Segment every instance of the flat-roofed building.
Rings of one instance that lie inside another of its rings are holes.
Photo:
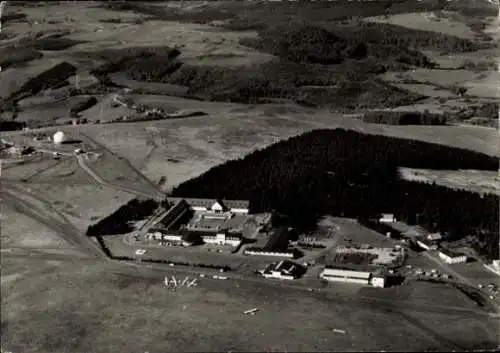
[[[206,234],[202,236],[203,243],[204,242],[208,244],[229,245],[236,247],[240,245],[242,241],[242,238],[241,234],[234,234],[216,233],[212,233],[210,234]]]
[[[384,223],[391,223],[396,222],[396,217],[395,219],[394,214],[388,214],[384,213],[379,220],[379,222]]]
[[[356,283],[360,284],[369,285],[371,277],[371,272],[365,271],[359,271],[355,270],[343,269],[331,268],[327,267],[320,273],[319,277],[328,281],[332,281],[352,283]]]
[[[385,286],[386,280],[386,276],[382,274],[375,274],[373,275],[372,275],[370,283],[374,287],[384,288]]]
[[[442,260],[448,264],[452,264],[463,263],[467,261],[467,256],[464,254],[453,251],[449,249],[443,248],[441,248],[438,255]]]
[[[260,247],[250,247],[245,249],[244,253],[250,255],[273,256],[280,257],[293,258],[299,256],[298,250],[289,248],[289,229],[286,227],[279,227],[281,228],[274,229],[269,236],[267,241],[265,245]]]
[[[438,241],[442,240],[442,236],[441,233],[437,232],[438,233],[431,233],[427,234],[427,239],[433,241]]]

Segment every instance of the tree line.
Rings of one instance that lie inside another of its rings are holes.
[[[97,236],[119,234],[125,234],[131,232],[134,228],[132,222],[144,219],[153,214],[154,210],[160,206],[160,203],[152,199],[141,200],[139,199],[133,199],[118,209],[110,215],[94,224],[89,226],[86,232],[87,236]],[[167,201],[165,200],[162,205],[167,205]]]
[[[280,142],[265,149],[256,151],[242,159],[234,160],[213,168],[205,173],[174,188],[172,194],[177,197],[192,197],[249,199],[251,212],[269,212],[274,210],[287,217],[286,222],[300,230],[309,231],[315,228],[318,218],[326,214],[365,219],[376,217],[381,213],[394,213],[396,217],[412,224],[422,224],[429,229],[449,233],[451,239],[459,239],[473,235],[475,247],[484,255],[490,257],[498,253],[498,196],[477,194],[424,183],[409,182],[399,179],[398,167],[434,169],[465,169],[498,170],[498,159],[471,151],[416,141],[366,134],[338,129],[333,130],[317,130]]]
[[[442,114],[438,114],[430,113],[426,111],[422,112],[414,111],[415,112],[397,111],[371,111],[363,114],[363,121],[370,123],[397,125],[446,125],[448,119]]]

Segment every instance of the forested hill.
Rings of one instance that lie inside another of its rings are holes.
[[[350,217],[370,217],[382,212],[390,212],[411,223],[418,213],[421,223],[437,230],[448,231],[455,239],[478,233],[478,248],[488,256],[498,253],[498,238],[498,197],[494,195],[481,196],[469,192],[453,190],[443,187],[400,180],[396,169],[400,166],[431,169],[469,169],[498,170],[498,159],[471,151],[416,141],[361,133],[338,129],[334,130],[315,130],[256,151],[242,159],[230,161],[178,186],[173,191],[173,196],[239,199],[249,199],[252,212],[275,210],[289,217],[291,224],[302,229],[312,229],[318,217],[328,214]]]

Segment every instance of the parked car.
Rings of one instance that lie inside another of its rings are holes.
[[[137,249],[135,252],[135,254],[140,256],[144,255],[147,251],[144,249]]]

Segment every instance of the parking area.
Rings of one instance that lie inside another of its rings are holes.
[[[145,244],[129,242],[124,241],[123,236],[106,236],[103,240],[105,244],[115,257],[123,256],[138,260],[142,259],[147,260],[161,260],[182,263],[202,264],[220,266],[228,266],[239,273],[251,274],[257,270],[264,267],[268,264],[277,260],[276,258],[255,256],[247,256],[226,252],[208,251],[209,243],[203,251],[198,247],[173,247],[145,246]],[[147,250],[141,256],[135,252],[139,249]],[[214,249],[219,246],[213,245]]]

